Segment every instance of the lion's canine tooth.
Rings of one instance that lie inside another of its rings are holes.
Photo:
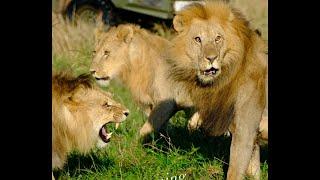
[[[115,123],[115,128],[118,129],[118,128],[120,124],[121,123]]]

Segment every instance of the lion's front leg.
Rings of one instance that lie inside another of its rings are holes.
[[[246,173],[251,176],[255,179],[260,179],[261,170],[260,169],[260,147],[258,143],[256,142],[254,145],[254,146],[250,162],[249,161],[249,165],[247,169]]]
[[[153,108],[147,121],[140,130],[140,136],[143,137],[147,136],[149,134],[154,131],[159,131],[163,124],[169,120],[176,112],[178,110],[176,102],[173,100],[166,100],[159,103]]]
[[[232,139],[230,151],[230,160],[229,167],[227,175],[227,180],[240,180],[244,178],[246,172],[251,174],[246,174],[259,180],[260,170],[260,158],[259,146],[257,140],[257,136],[259,128],[259,125],[263,111],[263,107],[260,108],[257,99],[252,96],[251,95],[251,99],[242,105],[236,110],[236,114],[233,123],[232,135]]]
[[[245,177],[245,173],[249,165],[249,162],[251,158],[253,151],[254,144],[255,138],[256,136],[251,132],[246,131],[242,133],[235,133],[232,138],[232,141],[230,151],[230,156],[229,167],[227,175],[227,179],[230,180],[241,180]]]
[[[263,141],[268,141],[268,115],[264,113],[262,117],[262,119],[260,123],[259,131],[260,135],[260,139]]]

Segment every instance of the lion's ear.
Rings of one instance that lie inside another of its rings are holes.
[[[133,37],[133,31],[132,27],[129,26],[125,26],[121,28],[120,29],[117,35],[118,39],[122,40],[126,43],[132,42],[131,41]]]
[[[103,13],[101,10],[97,16],[96,21],[96,27],[94,31],[95,37],[97,39],[106,31],[106,27],[102,19]]]
[[[96,40],[99,39],[99,38],[103,32],[103,30],[99,27],[97,27],[94,31],[95,38]]]
[[[178,15],[176,15],[173,20],[173,24],[174,28],[178,33],[182,32],[185,28],[187,24],[187,23],[183,17],[184,16]]]

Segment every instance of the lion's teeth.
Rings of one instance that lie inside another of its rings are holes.
[[[112,132],[107,134],[107,139],[110,139],[112,134],[114,133]]]
[[[118,129],[118,128],[120,124],[121,123],[115,123],[115,128]]]

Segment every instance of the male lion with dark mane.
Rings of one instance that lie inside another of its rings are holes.
[[[79,152],[84,153],[88,152],[94,146],[104,147],[110,140],[112,132],[108,132],[108,127],[106,126],[110,123],[119,123],[125,120],[129,113],[129,111],[122,105],[113,100],[111,94],[103,91],[93,85],[88,75],[81,75],[75,79],[71,75],[57,74],[52,77],[52,168],[62,168],[65,162],[66,162],[67,154],[73,150],[77,149]]]
[[[178,33],[168,48],[166,60],[170,66],[168,78],[179,84],[182,84],[184,92],[190,96],[202,122],[200,127],[208,134],[214,136],[219,136],[229,130],[232,134],[232,141],[230,151],[230,161],[227,176],[227,180],[235,180],[242,179],[245,174],[254,176],[254,178],[259,179],[260,173],[260,157],[259,146],[257,138],[260,123],[266,102],[266,87],[267,63],[266,44],[256,32],[249,27],[249,23],[239,11],[230,7],[227,3],[218,1],[205,1],[204,4],[193,4],[178,12],[173,21],[174,28]],[[162,114],[171,113],[171,108],[166,111],[162,111]]]

